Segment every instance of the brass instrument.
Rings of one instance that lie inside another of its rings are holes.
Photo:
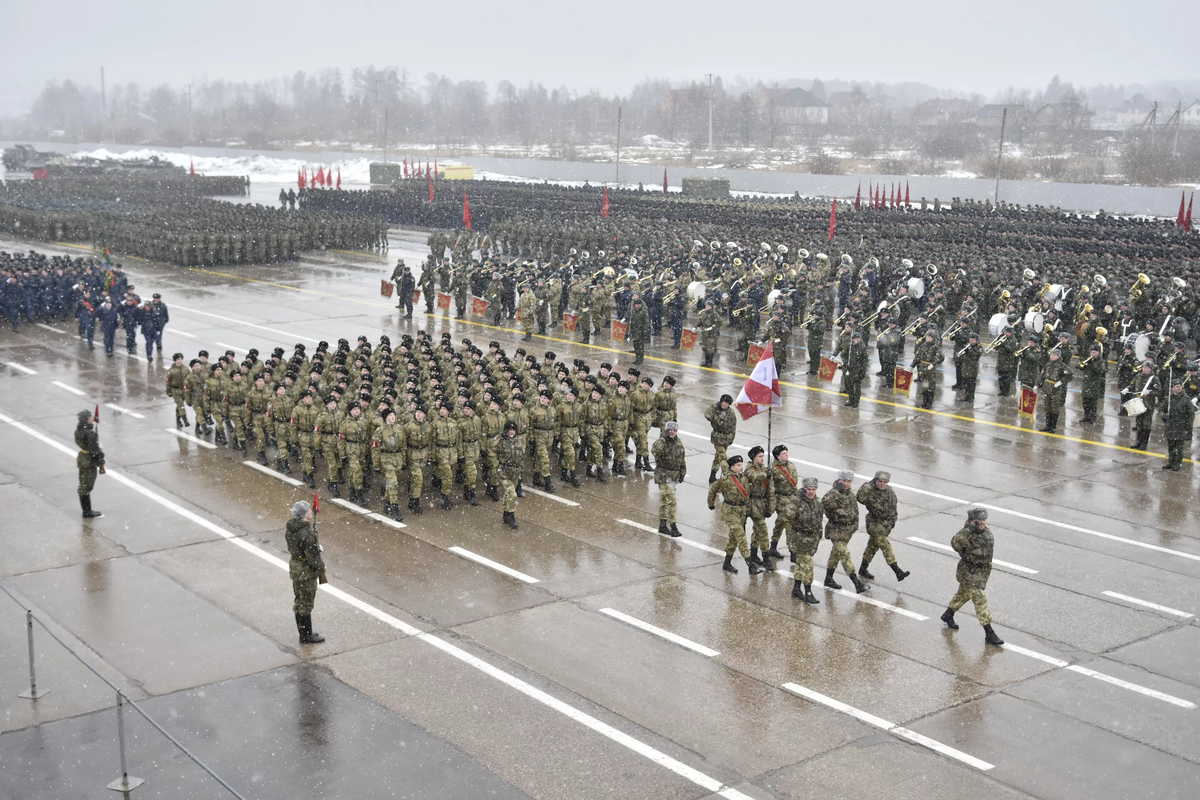
[[[921,318],[919,316],[912,324],[903,331],[904,335],[911,335],[920,323]],[[944,308],[940,303],[934,310],[925,315],[927,321]]]
[[[1090,313],[1095,309],[1090,303],[1085,303],[1076,314],[1075,321],[1077,325],[1085,320]]]
[[[1002,333],[993,340],[993,341],[984,346],[984,349],[989,352],[993,351],[1004,339],[1004,334]]]
[[[956,357],[960,357],[968,350],[973,346],[969,343],[956,353]]]
[[[1089,356],[1089,357],[1080,362],[1077,366],[1078,369],[1082,369],[1084,367],[1093,360],[1096,356]]]
[[[1143,292],[1143,286],[1148,286],[1151,281],[1148,275],[1144,273],[1139,273],[1135,281],[1128,292],[1128,298],[1131,302],[1140,298]]]
[[[1024,352],[1028,350],[1032,347],[1034,347],[1034,343],[1029,343],[1015,352],[1014,356],[1019,358]]]
[[[979,307],[975,307],[954,322],[942,335],[942,339],[946,340],[953,336],[958,330],[964,326],[966,320],[976,313]]]

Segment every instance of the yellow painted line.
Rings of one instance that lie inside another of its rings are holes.
[[[378,254],[359,251],[354,251],[335,249],[328,249],[327,252],[334,252],[371,258],[377,258],[381,259],[385,256]]]

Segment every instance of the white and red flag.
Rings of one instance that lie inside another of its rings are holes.
[[[773,342],[770,341],[739,394],[735,405],[743,420],[774,407],[781,407],[782,399],[777,369],[773,352]]]

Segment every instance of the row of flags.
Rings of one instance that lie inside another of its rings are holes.
[[[1192,212],[1194,197],[1194,192],[1193,190],[1191,198],[1187,199],[1186,210],[1185,214],[1185,199],[1187,194],[1186,190],[1181,193],[1181,200],[1176,222],[1176,226],[1182,229],[1186,232],[1190,232],[1192,225]]]
[[[435,159],[431,168],[430,163],[426,161],[423,168],[418,161],[414,159],[410,166],[409,160],[405,156],[402,161],[404,178],[419,178],[424,177],[430,179],[438,174],[437,160]]]
[[[882,184],[873,187],[869,181],[867,201],[868,207],[873,210],[878,210],[910,205],[910,196],[908,183],[906,180],[902,193],[899,184],[892,183],[889,191],[885,194],[882,188]],[[861,181],[856,192],[854,207],[858,211],[862,205]]]
[[[341,188],[340,165],[336,173],[336,182],[334,175],[334,168],[330,167],[327,171],[324,167],[319,167],[316,173],[302,167],[298,171],[297,185],[299,189],[320,187],[327,188]]]

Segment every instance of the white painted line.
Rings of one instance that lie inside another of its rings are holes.
[[[139,419],[145,419],[145,416],[137,412],[124,408],[113,403],[105,403],[105,407],[109,408],[120,413]]]
[[[846,714],[868,724],[899,736],[980,770],[985,771],[991,770],[994,765],[917,733],[876,716],[797,684],[791,682],[782,684],[782,688],[817,703]]]
[[[523,491],[556,501],[565,505],[573,507],[579,507],[580,503],[561,497],[552,493],[545,492],[534,488],[527,487],[523,487]]]
[[[34,322],[35,325],[42,328],[58,334],[67,335],[67,331],[62,330],[46,324],[38,322]]]
[[[255,461],[245,460],[243,464],[264,474],[268,475],[292,486],[297,487],[304,485],[303,481],[298,480],[262,465]],[[204,444],[209,444],[193,437],[187,437]]]
[[[711,441],[710,437],[703,435],[681,430],[676,431],[680,435],[703,440],[706,441]]]
[[[951,546],[918,537],[908,536],[908,540],[931,547],[946,551],[957,556],[957,555]],[[1027,574],[1038,574],[1037,570],[1032,569],[1011,563],[993,559],[993,566],[1003,567],[1011,570]]]
[[[37,372],[29,368],[17,363],[9,361],[4,363],[9,367],[29,375],[36,375]]]
[[[1142,606],[1186,619],[1195,616],[1190,613],[1136,598],[1126,595],[1110,591],[1105,591],[1101,594],[1117,599]]]
[[[220,342],[213,342],[218,346],[223,347],[236,352],[248,352],[248,350],[244,348],[236,347],[232,345]]]
[[[662,537],[678,543],[718,555],[724,555],[724,551],[718,549],[689,539],[684,537]],[[661,536],[657,528],[630,520],[621,518],[615,521]]]
[[[194,334],[183,331],[177,330],[173,330],[169,332],[172,333],[184,336],[188,338],[196,338],[198,337]]]
[[[181,306],[173,303],[172,308],[191,313],[220,319],[237,325],[255,328],[278,334],[293,339],[298,339],[315,343],[320,341],[320,340],[297,334],[288,332],[257,324],[220,315]]]
[[[1060,668],[1064,668],[1068,666],[1069,662],[1006,642],[1003,646],[1004,649],[1036,659]]]
[[[61,388],[78,396],[84,396],[86,393],[74,387],[68,385],[59,381],[52,381],[52,384]]]
[[[328,501],[360,514],[366,515],[370,515],[372,512],[368,509],[348,501],[342,498],[332,498]]]
[[[727,800],[753,800],[749,796],[693,768],[496,667],[444,640],[420,630],[329,583],[318,586],[320,590],[407,635],[413,636],[510,687],[637,754]],[[169,510],[220,536],[233,545],[286,572],[290,567],[287,562],[132,480],[115,470],[107,469],[109,476]],[[0,421],[9,424],[58,450],[70,458],[76,458],[77,451],[0,412]]]
[[[1164,701],[1176,706],[1187,709],[1192,709],[1196,707],[1195,703],[1155,690],[1077,665],[1070,665],[1065,669],[1132,691],[1157,699]]]
[[[539,580],[523,573],[487,558],[457,546],[449,547],[449,551],[503,573],[522,581],[531,584],[539,582]]]
[[[162,429],[176,436],[199,445],[208,449],[216,449],[216,445],[203,440],[179,429],[172,428]]]
[[[926,621],[930,617],[914,612],[844,589],[830,590],[836,594],[844,595],[860,602],[864,603],[890,611],[900,615],[920,621]]]
[[[716,657],[720,652],[707,647],[611,608],[601,608],[600,612],[614,618],[708,657]]]
[[[395,520],[382,514],[372,512],[368,512],[367,515],[370,518],[395,528],[400,529],[407,528],[406,524]]]

